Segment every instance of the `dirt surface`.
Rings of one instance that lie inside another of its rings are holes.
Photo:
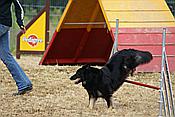
[[[20,60],[17,60],[26,73],[32,81],[34,89],[31,93],[20,96],[12,96],[13,93],[17,91],[17,88],[14,81],[11,76],[4,64],[0,61],[0,117],[154,117],[158,116],[159,110],[159,92],[156,90],[138,86],[131,84],[126,83],[113,95],[114,101],[114,109],[107,109],[107,105],[103,99],[98,99],[95,106],[93,110],[88,108],[88,97],[87,93],[80,84],[76,85],[68,78],[81,66],[44,66],[38,65],[41,57],[27,56],[22,56]],[[138,73],[133,76],[128,78],[133,80],[157,86],[159,86],[160,73]],[[175,94],[174,86],[175,84],[174,76],[172,73],[173,83],[173,93]]]

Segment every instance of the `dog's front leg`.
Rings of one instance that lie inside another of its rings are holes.
[[[94,96],[89,96],[89,108],[92,109],[93,109],[94,106],[97,99],[98,98],[92,97]]]

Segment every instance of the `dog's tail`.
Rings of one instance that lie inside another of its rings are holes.
[[[146,51],[138,51],[136,54],[135,59],[138,64],[145,64],[150,62],[153,58],[152,54],[150,52]]]

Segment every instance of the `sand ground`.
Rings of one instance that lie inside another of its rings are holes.
[[[104,100],[102,99],[97,100],[96,104],[93,110],[87,108],[88,104],[88,97],[87,93],[80,84],[76,85],[68,78],[81,66],[45,66],[37,65],[42,57],[28,56],[22,56],[20,60],[17,60],[20,65],[24,70],[27,75],[32,80],[34,89],[31,93],[20,96],[12,96],[12,94],[18,90],[15,83],[7,69],[1,61],[0,64],[0,117],[154,117],[158,116],[159,110],[159,91],[152,89],[138,86],[131,84],[126,83],[113,95],[114,101],[114,109],[107,109],[107,106]],[[135,73],[134,76],[128,78],[133,80],[157,86],[159,87],[160,73]],[[173,93],[175,94],[175,85],[174,74],[172,74]]]

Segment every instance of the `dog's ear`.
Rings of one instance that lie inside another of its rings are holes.
[[[82,68],[86,69],[90,68],[90,65],[88,64],[84,65],[83,64]]]

